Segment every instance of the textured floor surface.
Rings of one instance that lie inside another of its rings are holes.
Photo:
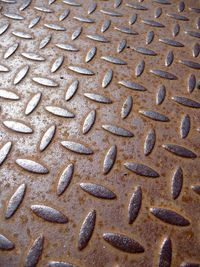
[[[47,0],[41,1],[1,0],[0,5],[0,138],[0,267],[36,266],[65,267],[179,267],[200,267],[200,262],[200,132],[200,43],[200,0],[193,0],[114,0],[106,1],[84,0]]]

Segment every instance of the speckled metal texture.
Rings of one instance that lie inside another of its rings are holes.
[[[200,50],[200,0],[113,0],[107,1],[85,0],[23,0],[1,0],[0,33],[0,267],[41,267],[45,266],[54,267],[194,267],[200,266],[200,215],[200,161],[200,90],[199,74],[200,66],[199,56]]]

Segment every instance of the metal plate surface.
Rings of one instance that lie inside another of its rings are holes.
[[[114,0],[109,1],[81,0],[31,0],[1,0],[0,5],[0,145],[0,267],[30,266],[71,267],[171,267],[200,267],[200,238],[199,234],[200,220],[200,163],[199,159],[200,151],[200,59],[200,0],[194,0]]]

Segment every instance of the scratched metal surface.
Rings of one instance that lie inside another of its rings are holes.
[[[0,22],[0,202],[0,267],[26,266],[89,267],[139,267],[200,266],[200,238],[199,233],[200,195],[199,164],[200,146],[200,112],[199,77],[200,0],[146,0],[142,1],[130,0],[97,1],[89,0],[55,0],[33,1],[1,0]]]

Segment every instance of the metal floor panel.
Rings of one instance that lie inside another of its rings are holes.
[[[0,238],[0,267],[44,267],[153,267],[196,267],[200,266],[200,238],[199,234],[200,220],[200,164],[199,160],[200,150],[200,75],[199,45],[200,31],[200,0],[113,0],[109,1],[83,0],[23,0],[1,0],[0,39]]]

